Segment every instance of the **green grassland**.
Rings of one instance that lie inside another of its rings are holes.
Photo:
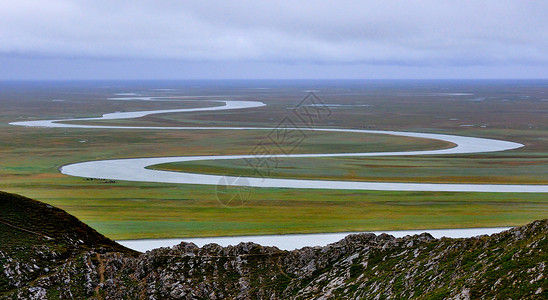
[[[107,112],[180,108],[219,104],[191,102],[109,101],[105,99],[127,91],[156,95],[145,87],[138,85],[104,88],[75,85],[55,87],[2,87],[0,120],[0,190],[24,195],[62,208],[113,239],[176,237],[404,229],[503,226],[521,225],[548,216],[548,194],[343,191],[284,189],[251,189],[243,205],[227,208],[217,200],[218,191],[215,186],[125,182],[108,183],[61,175],[57,168],[69,163],[100,159],[163,156],[248,154],[259,142],[266,142],[273,152],[282,152],[267,136],[270,130],[230,131],[206,130],[119,130],[56,128],[26,128],[6,124],[13,121],[56,118],[93,117]],[[548,178],[548,102],[543,100],[548,89],[545,85],[515,84],[506,86],[461,84],[448,87],[414,86],[342,89],[335,87],[320,88],[318,94],[325,103],[372,105],[349,107],[332,107],[330,118],[314,119],[314,126],[338,128],[363,128],[444,133],[503,139],[523,143],[524,148],[500,153],[442,156],[298,159],[284,159],[269,172],[277,177],[381,181],[547,184]],[[186,87],[178,94],[193,95],[210,99],[261,100],[269,106],[244,110],[154,115],[138,119],[94,122],[104,124],[154,126],[249,126],[274,127],[286,117],[299,126],[305,126],[291,109],[305,96],[301,87],[275,87],[267,91],[223,86],[218,87]],[[316,132],[304,132],[302,141],[291,153],[313,153],[422,150],[452,147],[446,142],[380,135]],[[222,174],[250,174],[254,171],[241,160],[195,162],[162,166],[169,169]],[[475,93],[471,96],[429,95],[448,90]]]
[[[364,181],[383,182],[421,182],[444,183],[479,183],[502,184],[548,184],[548,155],[541,153],[529,153],[520,155],[519,154],[486,154],[443,156],[429,156],[421,157],[411,156],[380,158],[369,157],[363,158],[356,157],[314,158],[291,158],[279,159],[275,168],[270,168],[268,173],[270,177],[281,178]],[[209,160],[201,161],[174,163],[151,166],[153,169],[222,175],[229,174],[237,174],[241,176],[258,176],[253,166],[244,160]]]

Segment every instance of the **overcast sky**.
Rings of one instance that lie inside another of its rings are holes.
[[[0,79],[151,79],[298,78],[548,78],[548,1],[440,1],[343,1],[252,1],[82,0],[0,0]]]

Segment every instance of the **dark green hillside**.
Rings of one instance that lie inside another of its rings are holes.
[[[12,294],[7,298],[34,299],[43,298],[41,294],[19,294],[26,289],[32,289],[33,285],[41,279],[60,275],[65,265],[78,261],[84,253],[95,252],[100,253],[119,252],[129,256],[136,253],[105,237],[73,216],[58,208],[21,196],[0,191],[0,298]],[[47,294],[55,298],[56,290],[50,290]],[[60,283],[56,289],[60,290],[64,287]],[[75,295],[84,295],[80,291]],[[81,279],[74,281],[81,284]]]
[[[37,243],[50,242],[56,243],[54,244],[78,247],[83,249],[88,248],[107,248],[111,251],[129,252],[127,249],[100,234],[93,229],[65,211],[47,204],[21,196],[0,191],[0,250],[5,250],[14,247],[19,247],[22,245],[33,245]]]

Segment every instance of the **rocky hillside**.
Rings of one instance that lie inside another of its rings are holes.
[[[495,235],[464,239],[435,239],[427,234],[397,238],[387,235],[362,234],[349,236],[339,242],[326,246],[287,251],[246,242],[229,248],[212,244],[199,248],[189,243],[183,243],[173,248],[163,248],[141,254],[129,250],[107,239],[63,211],[27,198],[0,192],[0,299],[72,299],[76,298],[113,299],[369,299],[548,299],[548,281],[546,265],[548,261],[548,220],[542,220]]]

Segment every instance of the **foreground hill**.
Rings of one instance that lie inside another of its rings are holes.
[[[324,247],[309,247],[293,251],[284,251],[251,243],[243,243],[236,246],[224,247],[212,244],[199,248],[190,243],[183,243],[171,249],[162,248],[140,254],[125,248],[106,238],[60,209],[17,195],[0,193],[0,298],[57,299],[91,298],[100,299],[162,299],[171,298],[194,299],[264,299],[357,298],[370,299],[405,298],[428,299],[474,299],[481,298],[548,299],[548,278],[546,265],[548,261],[548,220],[542,220],[498,234],[465,239],[434,239],[428,234],[397,238],[387,235],[357,234]]]

